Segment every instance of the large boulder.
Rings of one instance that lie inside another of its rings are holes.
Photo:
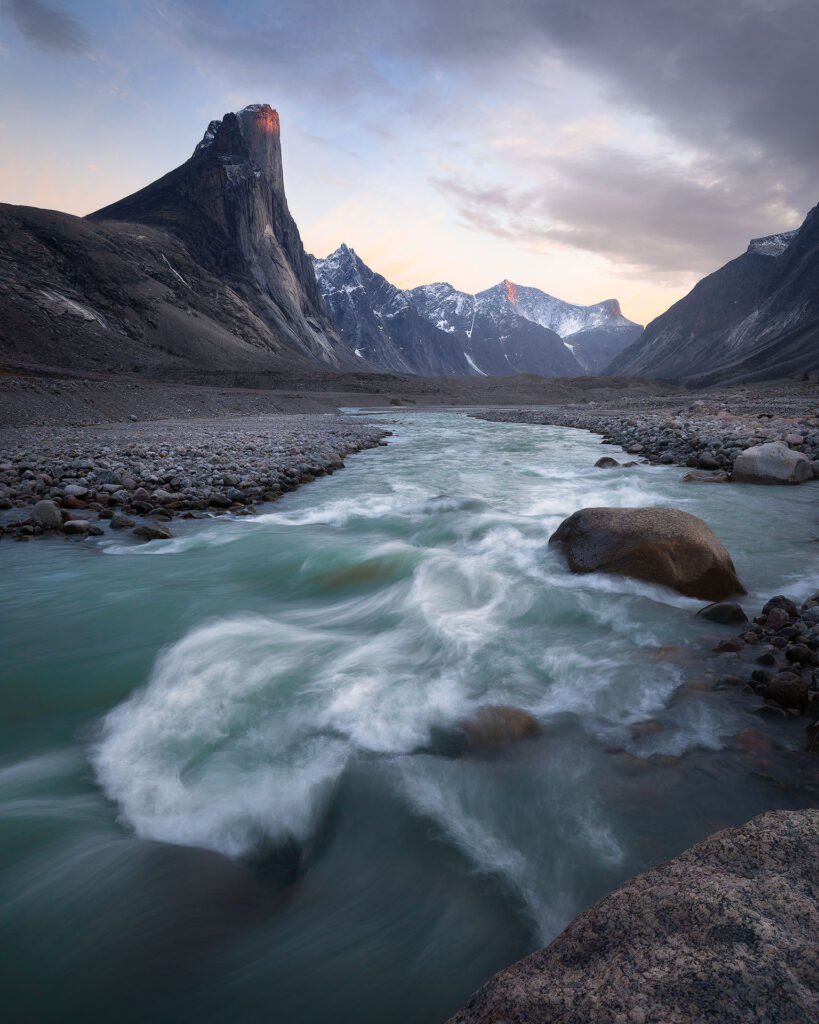
[[[632,508],[603,508],[583,508],[562,522],[548,543],[562,547],[572,573],[586,573],[596,571],[626,576],[669,587],[684,595],[719,602],[729,595],[745,593],[728,552],[706,524],[695,516],[676,509],[660,507]]]
[[[754,446],[743,451],[734,461],[732,476],[732,481],[737,482],[764,484],[798,484],[814,478],[814,474],[810,460],[802,453],[791,449],[782,441],[775,441]]]
[[[816,969],[816,937],[819,933],[819,874],[815,864],[819,844],[819,809],[766,812],[741,827],[722,830],[674,859],[628,881],[577,918],[552,944],[497,974],[470,998],[449,1024],[590,1024],[690,1024],[696,1022],[789,1024],[819,1019],[819,973]]]

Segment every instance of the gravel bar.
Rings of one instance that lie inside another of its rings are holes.
[[[11,428],[0,431],[0,537],[22,540],[57,533],[79,539],[101,535],[106,529],[132,530],[145,541],[172,536],[167,523],[176,517],[194,518],[217,514],[253,514],[260,503],[276,501],[284,493],[344,466],[344,458],[359,451],[385,444],[389,431],[358,419],[326,415],[262,415],[249,417],[128,423],[49,430],[41,427]]]

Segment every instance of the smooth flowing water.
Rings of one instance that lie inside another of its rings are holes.
[[[816,511],[819,482],[791,488],[686,485],[677,466],[598,471],[599,439],[583,432],[421,413],[386,415],[396,433],[388,447],[352,457],[345,470],[294,492],[256,518],[175,524],[176,540],[143,546],[114,535],[76,545],[58,539],[0,547],[3,686],[0,734],[0,911],[4,1011],[21,1020],[286,1021],[290,1024],[413,1024],[442,1021],[491,973],[554,937],[572,917],[621,881],[715,831],[773,807],[805,806],[804,798],[753,773],[731,738],[760,721],[749,712],[755,702],[733,692],[681,694],[684,648],[711,644],[726,631],[692,616],[701,603],[622,578],[570,575],[546,540],[563,518],[582,506],[667,504],[701,515],[726,544],[749,591],[749,610],[776,591],[802,597],[819,587]],[[457,755],[440,739],[474,710],[489,704],[514,705],[538,717],[544,735],[497,751]],[[649,717],[664,727],[635,739],[629,726]]]

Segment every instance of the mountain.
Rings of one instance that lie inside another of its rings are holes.
[[[578,376],[586,372],[596,372],[638,335],[641,328],[624,318],[615,299],[588,308],[560,301],[535,288],[525,288],[506,281],[474,296],[460,291],[445,283],[426,285],[405,292],[371,270],[350,247],[344,245],[324,259],[314,258],[315,273],[326,305],[339,332],[358,356],[388,370],[425,376],[507,376],[517,373],[534,373],[544,376]]]
[[[337,329],[358,358],[390,371],[425,376],[463,377],[473,375],[462,345],[454,337],[439,330],[422,317],[407,294],[370,269],[351,248],[343,245],[325,259],[314,259],[315,274],[327,308]]]
[[[467,359],[474,373],[499,376],[522,372],[535,373],[550,377],[583,375],[583,369],[556,332],[521,315],[514,304],[509,282],[504,282],[475,295],[458,291],[448,283],[437,283],[414,288],[408,294],[421,315],[439,330],[460,339]]]
[[[687,295],[648,325],[642,335],[607,367],[606,373],[648,376],[695,385],[772,379],[797,375],[819,369],[819,206],[812,209],[799,229],[752,240],[746,252],[699,282]]]
[[[211,123],[188,161],[141,190],[90,215],[91,221],[139,223],[158,227],[176,236],[201,266],[234,289],[277,336],[299,352],[332,366],[355,365],[354,358],[336,335],[326,313],[309,258],[304,251],[297,227],[289,212],[284,191],[279,116],[268,104],[254,104]]]
[[[621,351],[638,337],[643,328],[622,316],[618,300],[612,299],[588,307],[572,304],[556,298],[536,288],[517,285],[506,280],[503,284],[509,302],[513,303],[518,314],[557,333],[584,369],[590,373],[599,373]]]
[[[354,355],[333,328],[284,195],[278,115],[268,105],[254,105],[212,122],[189,160],[146,188],[84,219],[53,211],[0,204],[0,361],[8,368],[135,374],[201,381],[227,375],[250,382],[255,374],[303,376],[327,369],[377,370]]]

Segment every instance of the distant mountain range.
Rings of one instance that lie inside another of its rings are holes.
[[[640,337],[605,368],[608,374],[647,376],[694,386],[791,377],[819,370],[819,206],[812,209],[799,229],[752,240],[746,252],[699,282],[686,296],[648,325]]]
[[[747,252],[708,277],[644,330],[624,317],[616,300],[580,307],[507,280],[473,296],[442,282],[402,291],[373,271],[345,244],[324,260],[307,257],[285,198],[278,114],[267,104],[255,104],[211,122],[189,160],[145,188],[85,218],[44,210],[0,204],[0,362],[6,368],[130,374],[202,382],[215,378],[246,384],[325,377],[347,370],[357,379],[376,373],[438,377],[477,377],[534,374],[550,377],[601,373],[651,377],[694,385],[790,376],[819,370],[819,207],[812,210],[799,230],[752,240]]]
[[[519,286],[508,280],[475,295],[459,291],[445,282],[401,290],[373,271],[345,244],[326,258],[313,260],[323,298],[337,329],[358,356],[388,370],[430,376],[505,376],[521,373],[535,373],[548,377],[581,375],[599,371],[640,334],[642,328],[623,317],[616,299],[589,306],[579,306],[559,300],[535,288]]]

